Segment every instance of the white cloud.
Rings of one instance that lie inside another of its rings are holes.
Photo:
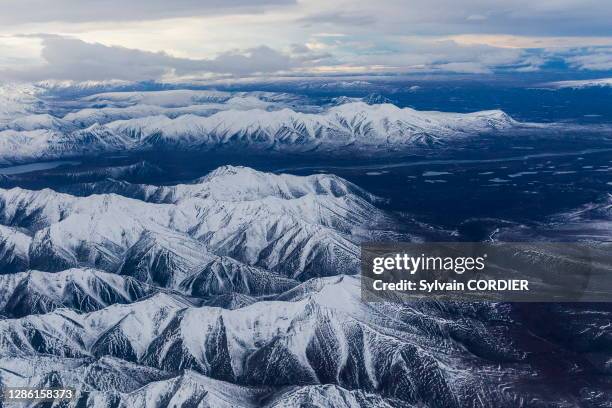
[[[287,70],[299,63],[288,55],[263,46],[241,51],[230,51],[209,59],[199,59],[177,58],[162,52],[155,53],[145,51],[85,42],[77,39],[54,36],[44,36],[42,40],[41,58],[43,62],[27,67],[22,66],[17,69],[8,68],[0,72],[2,76],[28,80],[53,79],[94,80],[112,79],[135,80],[157,79],[169,75],[183,76],[210,73],[232,75],[245,75],[257,73],[267,73]]]
[[[0,70],[14,67],[35,65],[42,63],[39,56],[41,50],[40,41],[39,39],[27,38],[4,38],[0,37]]]
[[[526,56],[524,50],[494,47],[480,44],[463,45],[450,40],[436,39],[425,39],[418,37],[405,38],[399,43],[394,43],[392,47],[382,55],[377,44],[370,44],[370,49],[364,48],[354,62],[359,65],[374,65],[383,63],[398,72],[415,70],[422,71],[426,70],[437,71],[441,70],[446,71],[464,73],[475,73],[482,74],[491,73],[495,68],[525,64],[523,60]]]
[[[456,62],[452,63],[439,64],[435,67],[444,71],[459,73],[487,74],[493,73],[491,69],[480,63],[474,62]]]
[[[568,63],[572,66],[579,69],[584,70],[597,70],[601,71],[608,70],[612,70],[612,49],[606,49],[608,50],[592,53],[588,53],[584,55],[580,55],[567,58]]]
[[[542,56],[532,55],[521,49],[496,47],[478,44],[459,44],[453,40],[427,39],[416,37],[403,38],[382,53],[377,42],[355,42],[349,37],[332,37],[332,43],[292,43],[285,53],[266,46],[223,52],[211,58],[179,58],[164,52],[153,52],[86,42],[77,39],[51,35],[38,35],[34,37],[17,38],[18,40],[39,42],[40,57],[12,61],[8,58],[0,59],[0,77],[33,81],[46,79],[95,80],[115,79],[136,81],[188,77],[232,76],[237,77],[293,71],[297,73],[362,73],[371,71],[382,72],[414,72],[437,71],[480,74],[489,74],[500,68],[514,69],[520,72],[537,70],[546,61]],[[575,65],[588,63],[575,58]],[[357,53],[345,52],[357,49]]]

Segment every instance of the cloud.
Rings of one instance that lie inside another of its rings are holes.
[[[467,22],[468,21],[482,21],[487,19],[487,16],[480,14],[473,14],[466,17]]]
[[[345,29],[350,29],[363,34],[367,29],[378,35],[431,35],[486,34],[507,34],[528,36],[612,36],[612,10],[609,0],[464,0],[460,2],[454,0],[338,0],[333,2],[323,2],[300,19],[313,25],[324,25],[335,24]]]
[[[43,63],[17,69],[6,69],[0,72],[0,76],[26,80],[57,79],[88,80],[121,79],[126,80],[139,80],[158,79],[167,75],[182,76],[203,74],[244,75],[259,73],[270,73],[289,69],[300,63],[290,56],[265,46],[239,51],[230,51],[209,59],[198,59],[178,58],[162,52],[156,53],[114,46],[108,46],[96,43],[88,43],[77,39],[55,36],[42,36],[42,49],[41,56]]]
[[[301,65],[308,66],[312,66],[320,64],[324,62],[327,63],[333,63],[334,59],[333,55],[329,52],[319,51],[315,49],[314,50],[306,44],[301,44],[295,43],[290,46],[292,56],[295,61],[299,61]]]
[[[379,52],[382,47],[376,43],[370,44],[369,48],[363,49],[354,62],[358,65],[374,65],[383,63],[395,72],[415,71],[440,71],[464,73],[486,74],[491,73],[496,69],[528,64],[524,60],[527,56],[524,50],[495,47],[479,44],[463,45],[451,40],[430,39],[417,37],[403,38],[400,43],[387,44],[387,50],[383,53]]]
[[[51,2],[47,0],[5,0],[0,15],[0,24],[5,26],[31,23],[60,22],[69,22],[74,23],[104,21],[140,21],[217,14],[222,14],[239,12],[246,13],[260,12],[265,7],[295,4],[295,0],[176,0],[170,1],[158,0],[55,0]]]
[[[266,46],[259,47],[250,49],[243,52],[230,52],[221,54],[214,59],[200,61],[203,66],[204,71],[216,73],[226,73],[238,75],[244,75],[256,73],[269,73],[287,70],[296,66],[297,62],[289,56]]]
[[[310,48],[306,45],[304,44],[295,43],[291,44],[291,49],[292,53],[297,54],[305,54],[310,52]]]
[[[40,52],[38,41],[36,39],[24,38],[0,38],[0,70],[12,67],[26,66],[36,64],[38,60],[38,55]]]
[[[528,72],[563,66],[570,70],[610,70],[612,54],[612,8],[606,0],[462,0],[460,5],[456,0],[310,0],[177,0],[170,2],[159,0],[53,0],[5,0],[0,19],[0,75],[22,78],[106,79],[113,78],[132,80],[182,76],[241,76],[291,71],[295,73],[448,71],[481,74],[503,71]],[[3,45],[3,37],[16,38],[38,32],[55,33],[55,36],[34,36],[39,44],[26,49],[14,44]]]
[[[172,53],[138,50],[139,41],[130,41],[130,47],[106,45],[120,43],[125,38],[133,39],[131,30],[104,39],[104,44],[91,40],[95,35],[85,35],[89,40],[50,34],[0,35],[0,79],[38,80],[47,79],[93,80],[119,79],[131,81],[188,77],[240,77],[291,72],[295,74],[392,72],[396,73],[419,72],[449,72],[487,74],[500,71],[531,72],[565,64],[570,70],[612,70],[612,37],[585,37],[576,44],[592,41],[600,45],[561,47],[567,37],[554,37],[552,48],[546,48],[547,38],[490,34],[486,35],[468,34],[454,36],[394,34],[393,24],[400,19],[410,19],[415,16],[389,16],[390,11],[383,7],[378,15],[371,10],[369,17],[360,0],[355,0],[355,8],[347,12],[330,13],[325,7],[337,7],[334,2],[316,6],[319,18],[303,19],[309,23],[300,25],[283,14],[267,16],[266,24],[252,25],[250,21],[262,16],[227,16],[213,19],[217,25],[207,26],[207,31],[184,30],[178,23],[193,24],[193,19],[148,23],[147,28],[157,23],[162,40],[169,31],[169,40],[154,50],[172,49]],[[440,10],[440,21],[456,21],[460,13],[462,22],[472,24],[488,24],[495,15],[491,8],[481,7],[480,13],[475,13],[477,0],[466,0],[465,10],[459,12],[456,6]],[[211,35],[215,35],[216,44],[232,44],[231,50],[223,47],[198,49],[199,42],[211,41]],[[146,33],[139,32],[141,38],[148,39],[143,48],[158,43]],[[385,4],[394,4],[396,0],[380,0]],[[444,0],[429,0],[437,5]],[[292,23],[290,27],[282,25],[288,21]],[[241,43],[240,36],[249,38]],[[332,21],[339,23],[330,29]],[[419,23],[428,21],[427,15]],[[135,24],[135,30],[143,29]],[[228,4],[238,4],[237,0]]]
[[[483,74],[490,74],[493,72],[491,69],[480,63],[474,62],[454,62],[450,63],[438,64],[434,67],[442,71],[458,73]]]
[[[298,21],[308,26],[312,25],[329,24],[334,26],[338,25],[359,26],[366,26],[374,24],[377,20],[376,15],[356,12],[338,11],[331,11],[329,12],[325,12],[312,14],[299,18]]]
[[[590,50],[583,55],[577,55],[566,58],[566,61],[573,67],[582,70],[594,70],[599,71],[612,70],[612,48],[600,48],[602,49]]]
[[[37,63],[21,64],[24,60],[15,62],[5,58],[0,58],[0,77],[31,81],[48,79],[65,80],[102,80],[115,79],[133,81],[188,77],[194,78],[216,76],[246,77],[256,74],[270,74],[293,71],[297,73],[314,72],[366,72],[375,70],[379,72],[434,72],[438,71],[479,74],[489,74],[498,69],[509,69],[523,72],[536,70],[545,63],[544,57],[518,49],[496,47],[478,44],[464,45],[451,40],[437,40],[417,38],[407,38],[397,43],[387,44],[385,49],[375,42],[358,43],[347,37],[334,37],[332,45],[312,47],[308,44],[293,43],[288,48],[288,52],[282,52],[266,46],[223,52],[213,58],[203,59],[179,58],[164,52],[153,52],[87,42],[74,38],[39,34],[24,39],[40,41],[40,59]],[[582,68],[595,61],[582,60],[573,53],[573,64]],[[347,48],[353,53],[346,53]]]
[[[530,53],[523,58],[514,66],[509,67],[516,72],[531,72],[540,71],[545,64],[547,63],[547,59],[543,55]]]
[[[3,0],[0,16],[0,29],[13,26],[59,22],[68,25],[78,23],[107,22],[141,22],[173,18],[223,16],[250,13],[254,20],[264,19],[271,14],[281,17],[274,22],[283,25],[289,33],[305,27],[317,27],[327,31],[331,25],[336,30],[350,30],[349,34],[386,35],[422,35],[505,34],[531,36],[612,36],[612,8],[609,0],[464,0],[460,2],[454,0],[311,0],[307,1],[285,0],[137,0]]]

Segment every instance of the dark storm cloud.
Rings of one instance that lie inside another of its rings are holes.
[[[175,17],[184,17],[226,13],[238,11],[245,12],[260,12],[262,7],[294,4],[296,0],[148,0],[5,0],[0,2],[0,25],[13,25],[27,23],[37,23],[58,21],[63,22],[125,21],[151,20]]]

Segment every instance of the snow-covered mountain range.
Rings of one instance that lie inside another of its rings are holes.
[[[422,301],[410,305],[362,302],[358,273],[359,241],[384,237],[394,217],[377,208],[381,200],[341,178],[330,175],[297,176],[259,172],[249,168],[225,166],[189,183],[159,186],[112,179],[80,182],[91,175],[76,171],[75,183],[63,187],[64,192],[16,188],[0,190],[0,236],[2,260],[0,279],[0,386],[69,386],[77,388],[79,397],[68,406],[119,407],[304,407],[405,407],[420,406],[459,407],[471,404],[476,396],[484,406],[513,407],[518,400],[563,403],[574,398],[572,392],[559,392],[558,381],[570,381],[562,375],[551,379],[548,372],[551,357],[569,365],[575,362],[565,354],[535,357],[544,342],[555,341],[532,333],[509,304],[441,304]],[[124,167],[111,173],[116,176],[134,174]],[[600,336],[596,330],[581,336]]]
[[[0,84],[0,123],[4,123],[9,122],[18,117],[23,117],[39,113],[43,111],[47,108],[46,104],[39,98],[41,90],[34,86],[23,84]]]
[[[13,85],[0,87],[0,164],[119,152],[114,163],[99,162],[21,174],[2,174],[0,193],[0,387],[75,387],[78,398],[57,407],[127,408],[202,407],[337,408],[380,407],[536,407],[603,406],[612,396],[604,391],[608,385],[611,311],[604,307],[581,310],[562,305],[418,302],[403,304],[362,301],[359,276],[359,243],[371,240],[425,240],[430,233],[454,240],[456,236],[413,219],[410,214],[391,212],[393,201],[385,201],[337,175],[322,174],[302,176],[264,172],[241,166],[221,166],[211,172],[173,173],[160,162],[124,160],[126,154],[148,150],[212,150],[302,152],[387,152],[444,144],[484,134],[529,127],[496,110],[463,114],[419,111],[395,106],[381,97],[338,97],[323,105],[307,97],[284,93],[148,88],[152,85],[120,81],[89,82],[52,81],[31,85]],[[609,232],[610,200],[558,215],[559,230],[590,238]],[[364,85],[347,81],[341,89]]]
[[[15,248],[12,263],[22,264],[26,262],[34,269],[57,270],[82,266],[118,269],[124,274],[145,274],[153,280],[158,266],[172,269],[177,276],[165,283],[157,282],[163,286],[178,286],[187,271],[199,265],[224,262],[211,254],[230,256],[246,264],[280,272],[288,278],[301,280],[314,276],[356,272],[356,238],[366,233],[366,229],[385,220],[385,216],[373,206],[376,198],[353,185],[333,176],[320,175],[303,178],[259,173],[248,168],[222,167],[191,184],[168,186],[135,185],[125,182],[86,184],[83,188],[94,194],[80,197],[48,190],[32,191],[17,188],[0,191],[0,219],[2,223],[22,230],[14,234],[5,232],[4,248]]]
[[[399,108],[391,103],[369,104],[350,97],[344,103],[319,106],[298,95],[264,92],[230,92],[195,90],[131,91],[100,93],[69,100],[48,97],[49,93],[58,87],[33,86],[3,86],[0,97],[0,160],[6,163],[68,157],[101,153],[135,151],[153,149],[204,150],[224,148],[299,152],[308,151],[330,152],[339,149],[360,150],[385,152],[448,142],[457,139],[524,126],[499,110],[477,112],[465,114],[419,111],[409,108]]]

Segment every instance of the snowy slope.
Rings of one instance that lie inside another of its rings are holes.
[[[137,139],[144,144],[180,144],[212,146],[232,144],[246,145],[261,148],[283,148],[299,150],[354,144],[366,147],[403,146],[434,142],[463,135],[506,129],[519,124],[500,111],[488,111],[469,114],[460,114],[436,112],[419,112],[409,108],[401,109],[391,104],[371,105],[359,102],[335,106],[320,114],[301,113],[290,109],[272,111],[260,110],[237,111],[233,110],[223,111],[207,117],[187,115],[172,119],[164,115],[109,123],[108,127],[117,133]]]
[[[54,271],[83,266],[95,267],[132,276],[144,281],[166,287],[179,288],[183,280],[196,272],[237,268],[252,279],[264,280],[254,293],[261,294],[266,285],[280,285],[285,289],[290,282],[279,278],[277,283],[263,272],[246,266],[261,267],[292,279],[304,280],[314,276],[323,276],[357,272],[357,242],[367,235],[367,229],[385,221],[387,217],[374,206],[375,198],[352,184],[333,176],[320,175],[307,177],[261,173],[247,168],[223,167],[192,183],[173,186],[134,185],[127,183],[113,184],[110,195],[106,184],[104,194],[75,196],[47,189],[36,191],[20,189],[0,190],[0,223],[22,228],[30,234],[22,239],[20,252],[32,268]],[[233,257],[238,263],[233,267],[217,255]],[[242,283],[234,280],[232,284],[243,288],[239,293],[251,294]],[[182,286],[199,291],[191,282]]]
[[[559,333],[579,333],[574,341],[591,354],[588,364],[576,359],[573,351],[560,344],[553,353],[541,353],[560,340],[555,334],[537,332],[537,324],[527,327],[519,317],[532,311],[511,304],[414,302],[410,304],[366,303],[362,299],[358,272],[359,241],[383,236],[391,216],[377,209],[377,198],[341,178],[325,174],[305,177],[265,173],[242,167],[224,166],[190,183],[162,186],[113,180],[72,185],[64,194],[50,189],[28,190],[17,188],[0,190],[0,231],[4,260],[11,260],[14,269],[0,277],[0,386],[75,386],[80,397],[67,406],[118,407],[302,407],[306,406],[359,407],[469,406],[476,400],[483,406],[507,407],[524,406],[570,406],[577,401],[572,388],[558,385],[574,383],[576,371],[605,369],[607,359],[600,346],[607,345],[610,311],[577,314],[558,310]],[[608,202],[568,214],[564,220],[580,221],[586,215],[609,216]],[[592,401],[604,399],[589,382],[581,388]],[[108,172],[117,176],[139,174],[143,166]],[[95,176],[86,172],[74,175],[77,182]],[[561,366],[569,370],[549,370]]]
[[[39,97],[39,90],[33,86],[25,84],[20,84],[0,83],[0,129],[2,124],[18,117],[41,112],[46,107],[44,102]]]
[[[268,198],[275,198],[287,200],[295,199],[310,195],[330,196],[337,198],[348,196],[356,196],[370,202],[377,202],[379,199],[355,185],[334,175],[326,174],[319,174],[307,176],[296,176],[288,174],[278,174],[260,172],[247,167],[237,166],[222,166],[212,171],[208,174],[188,184],[181,184],[170,186],[159,186],[127,183],[123,181],[111,180],[71,186],[65,189],[85,194],[101,194],[111,192],[144,201],[158,203],[177,203],[191,198],[208,199],[233,202],[244,201],[253,201]],[[110,168],[104,175],[113,178]],[[125,180],[126,172],[120,172],[119,176]]]
[[[0,275],[0,315],[12,317],[19,317],[50,312],[58,308],[69,308],[81,311],[88,311],[97,310],[116,303],[130,303],[151,293],[155,293],[155,289],[132,278],[125,278],[112,274],[90,269],[73,269],[55,273],[30,271],[13,274]]]
[[[391,104],[369,104],[357,101],[327,106],[311,106],[300,96],[262,92],[234,92],[180,90],[101,93],[60,104],[56,112],[44,107],[46,102],[32,95],[44,95],[44,87],[16,92],[13,88],[4,91],[4,98],[0,98],[0,106],[5,112],[5,120],[0,120],[0,161],[16,162],[84,155],[102,152],[121,152],[156,148],[185,150],[240,147],[244,149],[298,151],[331,151],[341,146],[351,149],[385,151],[446,143],[455,139],[527,125],[518,123],[501,111],[485,111],[466,114],[418,111],[408,108],[401,109]]]
[[[32,238],[20,230],[6,226],[0,225],[0,274],[6,274],[27,269],[29,264],[29,255],[28,253]]]
[[[156,186],[164,170],[143,162],[111,168],[82,168],[64,176],[61,169],[47,171],[49,185],[63,184],[55,190],[0,189],[0,386],[75,386],[79,397],[66,406],[163,408],[168,407],[366,407],[559,406],[600,406],[612,398],[582,373],[596,373],[603,383],[609,370],[610,310],[577,313],[561,306],[551,315],[535,313],[532,305],[414,302],[410,304],[363,303],[358,275],[360,241],[385,238],[396,220],[379,209],[380,199],[334,175],[297,176],[266,173],[243,167],[223,166],[196,180]],[[309,105],[307,98],[279,93],[177,90],[145,91],[147,85],[113,81],[84,83],[54,81],[0,91],[0,162],[4,163],[116,152],[123,155],[148,149],[163,151],[207,149],[383,153],[437,145],[526,126],[498,110],[461,114],[401,109],[380,97],[338,98],[325,105]],[[598,238],[609,232],[610,204],[607,200],[548,220],[569,237]],[[549,334],[522,316],[550,316],[555,325]],[[6,177],[6,186],[22,185],[19,178]],[[354,83],[336,83],[351,89]],[[589,356],[577,358],[576,350]]]
[[[42,353],[68,360],[105,356],[146,366],[161,372],[177,372],[188,369],[221,381],[263,387],[275,387],[334,384],[347,389],[360,389],[356,394],[332,387],[294,388],[284,397],[291,401],[323,401],[327,398],[348,398],[347,406],[367,406],[369,400],[383,402],[373,393],[408,404],[425,404],[439,406],[464,406],[477,393],[486,406],[512,406],[515,389],[533,372],[520,369],[530,362],[525,358],[530,346],[504,341],[503,333],[511,323],[509,310],[492,305],[482,305],[479,313],[488,313],[493,321],[506,323],[475,326],[476,333],[465,332],[465,325],[473,325],[474,306],[469,305],[447,312],[426,304],[406,308],[400,305],[365,304],[360,301],[358,278],[348,278],[333,283],[330,289],[343,296],[335,301],[328,295],[316,294],[295,302],[261,302],[235,310],[205,307],[194,308],[173,297],[159,295],[127,305],[115,305],[86,315],[63,310],[45,315],[0,321],[0,357],[18,352],[33,355]],[[474,352],[503,358],[516,369],[497,375],[498,365],[480,360],[480,374],[470,369],[474,363]],[[522,395],[536,399],[550,392],[550,387],[543,383],[535,389],[521,388]],[[188,383],[175,388],[174,394],[190,396],[195,392]],[[501,393],[495,388],[507,381],[514,382]],[[483,383],[478,375],[488,375],[488,381]],[[462,317],[460,321],[450,318],[458,313]],[[224,383],[217,382],[221,390],[225,388]],[[278,407],[279,399],[271,398]]]

